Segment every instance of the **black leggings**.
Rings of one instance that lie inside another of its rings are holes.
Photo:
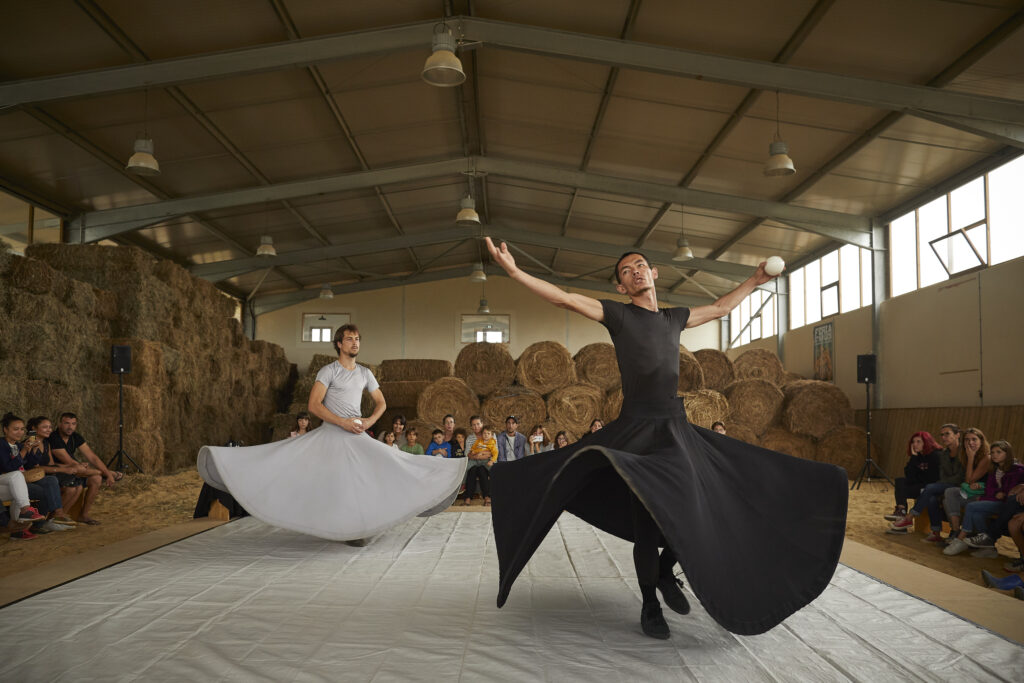
[[[916,499],[921,493],[926,484],[924,483],[910,482],[904,477],[899,477],[895,479],[894,486],[895,499],[896,505],[906,508],[908,504],[908,498],[912,498]]]
[[[481,493],[485,498],[489,496],[489,469],[485,466],[473,466],[468,468],[466,476],[465,485],[464,500],[471,500],[477,481],[479,484]]]
[[[660,578],[672,576],[672,569],[676,561],[674,555],[667,546],[659,528],[644,505],[632,491],[630,500],[634,534],[633,556],[638,581],[645,602],[657,599],[654,591]],[[665,547],[659,558],[658,550],[661,545]]]

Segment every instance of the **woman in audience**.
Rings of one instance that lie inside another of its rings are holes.
[[[3,438],[0,442],[0,498],[11,501],[11,517],[16,521],[27,521],[37,525],[46,521],[46,517],[38,510],[30,505],[30,495],[22,468],[23,462],[20,456],[19,442],[25,435],[25,425],[22,419],[8,412],[0,420]],[[35,538],[36,534],[27,528],[23,530],[12,532],[11,538],[25,540]]]
[[[604,427],[603,421],[599,419],[594,419],[591,424],[589,430],[592,433],[598,431]]]
[[[546,430],[542,424],[538,424],[531,428],[528,442],[528,454],[532,454],[554,450],[554,445],[549,436]]]
[[[392,431],[394,435],[395,445],[400,449],[408,444],[406,432],[407,420],[405,416],[401,414],[396,414],[392,420]],[[384,441],[384,433],[382,432],[377,440]]]
[[[712,424],[711,429],[716,432],[725,435],[726,433],[726,429],[724,423],[720,421],[716,421]]]
[[[947,555],[959,554],[971,547],[978,547],[990,552],[974,555],[982,557],[997,556],[994,546],[994,540],[985,531],[987,518],[1000,511],[1011,490],[1024,480],[1024,466],[1016,463],[1013,457],[1012,447],[1007,441],[995,441],[990,448],[990,460],[992,466],[985,479],[983,493],[967,502],[963,522],[963,527],[958,535],[943,552]]]
[[[941,533],[942,522],[945,517],[943,507],[944,494],[947,489],[955,489],[957,494],[965,477],[964,465],[959,455],[959,449],[956,445],[959,438],[959,429],[955,424],[945,424],[940,430],[940,437],[948,447],[936,451],[939,464],[939,480],[925,486],[917,497],[911,510],[901,519],[893,523],[887,533],[908,533],[913,526],[915,517],[919,516],[926,508],[929,514],[930,532],[922,541],[930,543],[938,543],[942,541]]]
[[[296,417],[296,426],[290,433],[290,438],[301,436],[309,432],[310,428],[310,418],[308,412],[300,412]]]
[[[943,505],[952,530],[946,542],[950,543],[960,535],[961,513],[965,503],[980,496],[984,490],[984,481],[990,465],[989,445],[985,436],[978,428],[970,427],[962,432],[958,455],[965,472],[964,479],[959,489],[949,488],[945,490]]]
[[[907,446],[908,460],[904,468],[904,476],[895,479],[895,508],[893,514],[884,516],[891,521],[901,520],[907,516],[908,498],[918,499],[923,489],[928,485],[938,480],[939,474],[939,446],[928,431],[919,431],[912,435]]]
[[[58,463],[53,459],[50,444],[47,440],[53,429],[52,423],[46,416],[38,416],[28,420],[27,427],[30,437],[21,445],[21,454],[26,472],[40,468],[45,477],[50,477],[56,479],[58,492],[68,481],[72,485],[81,466],[77,465]],[[78,524],[65,513],[62,500],[50,514],[50,523],[44,525],[52,531],[65,530]],[[30,486],[30,496],[34,492]]]
[[[555,439],[555,447],[558,449],[566,447],[571,443],[566,431],[562,430],[557,433]]]
[[[497,459],[498,455],[497,443],[494,437],[494,430],[488,425],[482,425],[479,438],[474,441],[472,446],[467,453],[468,463],[464,495],[464,505],[469,506],[474,491],[478,483],[484,499],[484,505],[490,505],[489,487],[491,463]]]

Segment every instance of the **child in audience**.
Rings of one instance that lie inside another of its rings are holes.
[[[886,519],[893,521],[901,520],[907,516],[908,498],[919,498],[922,491],[927,485],[938,480],[939,474],[939,448],[930,433],[926,431],[920,431],[913,434],[908,443],[907,450],[908,460],[904,468],[904,477],[895,478],[895,509],[891,515],[886,515]],[[910,527],[904,525],[898,528],[894,526],[893,530],[903,530]]]
[[[425,455],[437,457],[450,457],[450,444],[444,440],[444,432],[440,429],[434,429],[432,433],[432,441],[428,446],[425,452]]]
[[[399,448],[395,442],[396,436],[393,430],[388,430],[383,432],[380,440],[387,445],[394,448]]]
[[[949,488],[944,491],[944,508],[952,530],[946,542],[951,543],[960,535],[961,514],[965,503],[980,496],[984,490],[984,481],[991,463],[989,453],[989,445],[985,436],[979,429],[972,427],[964,430],[960,442],[958,456],[964,467],[965,477],[959,489]]]
[[[490,505],[489,486],[489,468],[492,462],[496,461],[498,456],[498,450],[493,428],[488,425],[482,425],[479,436],[474,442],[467,455],[469,461],[465,483],[464,505],[469,505],[476,486],[478,483],[484,499],[484,505]]]
[[[571,443],[566,431],[562,430],[556,434],[555,441],[555,447],[559,449],[569,446]]]
[[[466,457],[466,445],[467,433],[465,429],[461,428],[456,428],[453,432],[451,440],[448,442],[450,446],[450,457],[455,458],[462,458]]]
[[[984,531],[986,518],[993,514],[999,513],[1010,491],[1024,480],[1024,467],[1013,460],[1012,446],[1007,441],[996,441],[991,446],[990,452],[991,470],[985,479],[983,493],[966,504],[963,527],[958,535],[943,552],[947,555],[959,554],[971,547],[976,547],[989,552],[973,553],[980,557],[993,557],[997,556],[994,546],[995,540]]]
[[[309,432],[310,426],[310,418],[308,412],[300,412],[296,417],[296,426],[290,433],[290,438],[301,436]]]
[[[711,429],[716,432],[725,435],[726,433],[726,429],[724,423],[720,421],[716,421],[712,423]]]
[[[418,439],[418,431],[414,428],[410,428],[406,431],[407,445],[405,446],[401,446],[399,449],[407,453],[423,455],[424,451],[423,447],[417,443]]]
[[[598,419],[594,419],[591,424],[589,430],[592,433],[598,431],[603,428],[604,425],[602,420]]]
[[[528,454],[532,454],[554,450],[554,445],[549,436],[546,430],[542,424],[538,424],[531,428],[530,433],[528,447]]]

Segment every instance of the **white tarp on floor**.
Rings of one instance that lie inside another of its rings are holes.
[[[698,605],[685,617],[666,612],[673,635],[669,641],[654,641],[639,632],[639,595],[633,577],[631,546],[565,514],[517,582],[506,608],[496,609],[497,563],[488,513],[445,513],[427,519],[413,518],[361,549],[280,530],[247,517],[2,609],[0,680],[11,681],[560,681],[789,681],[1022,680],[1024,648],[841,565],[828,590],[814,603],[765,635],[737,637],[717,626]],[[758,581],[757,566],[751,566],[750,581]]]

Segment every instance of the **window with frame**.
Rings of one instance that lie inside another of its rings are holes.
[[[461,332],[460,339],[462,343],[486,342],[491,343],[508,343],[510,336],[510,316],[506,314],[462,314],[461,319]]]
[[[334,331],[343,325],[351,322],[351,314],[343,313],[303,313],[302,318],[302,332],[301,341],[315,343],[329,343],[333,340]]]
[[[729,348],[747,344],[754,340],[773,337],[777,331],[776,308],[776,295],[768,290],[756,289],[735,308],[731,319],[734,323],[730,329],[731,338]]]
[[[854,245],[846,245],[788,274],[789,296],[790,330],[816,323],[825,318],[852,311],[872,303],[873,289],[871,251]]]

